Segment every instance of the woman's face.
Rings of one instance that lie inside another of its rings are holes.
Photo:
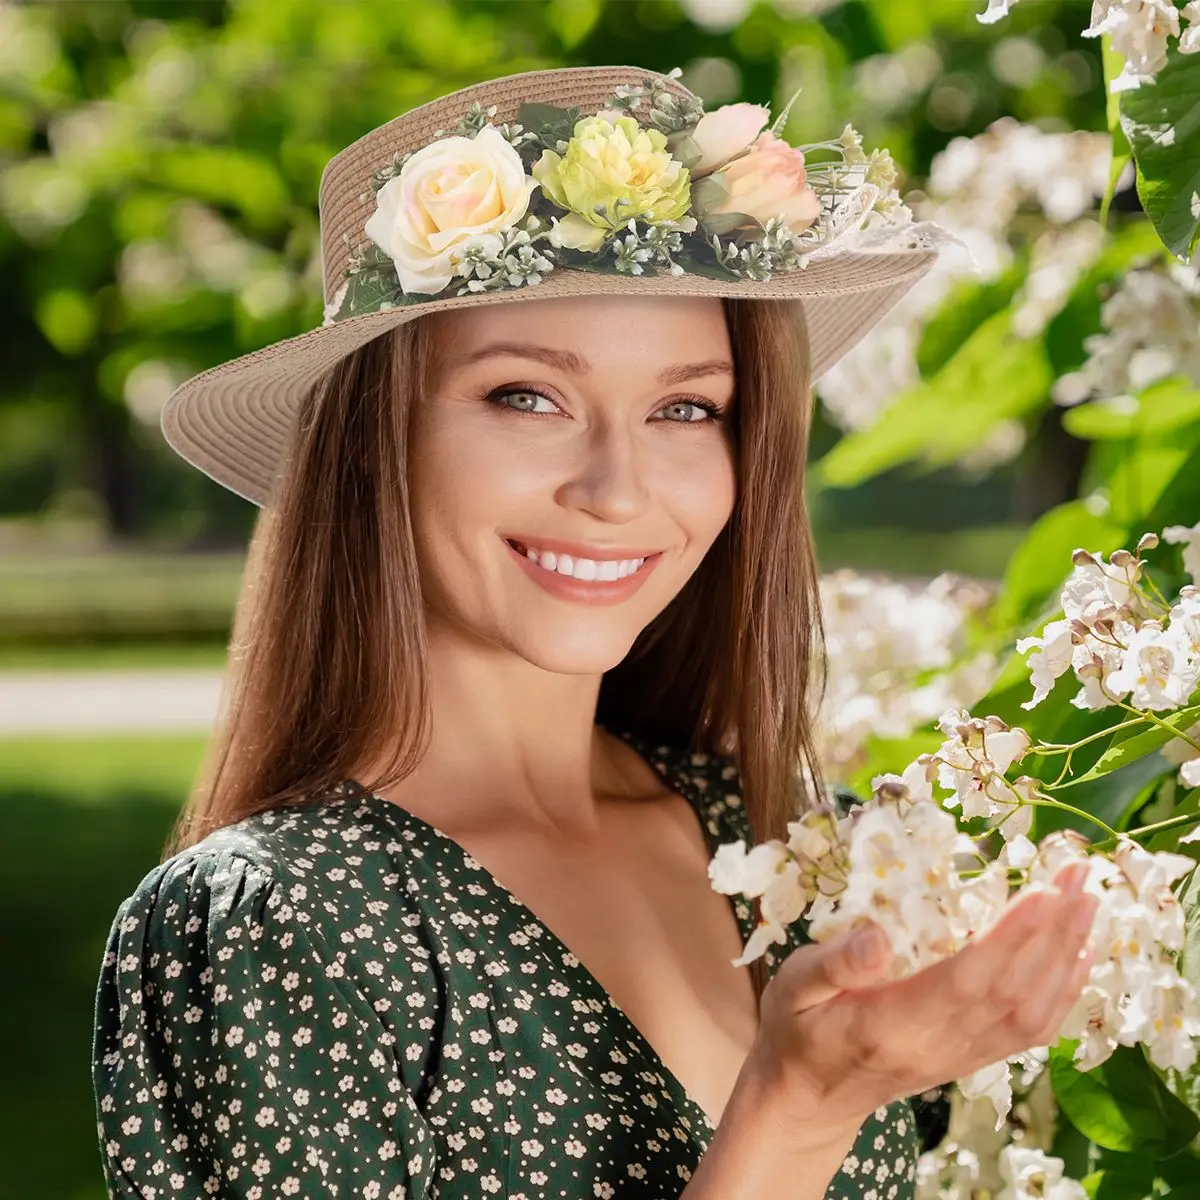
[[[730,342],[721,303],[717,298],[583,297],[528,301],[432,314],[435,364],[429,391],[412,415],[410,462],[414,530],[428,616],[553,672],[600,673],[622,661],[639,633],[684,586],[729,518],[736,494],[732,439],[734,380]]]

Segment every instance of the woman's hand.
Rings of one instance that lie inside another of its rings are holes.
[[[802,1137],[811,1143],[813,1118],[826,1129],[856,1128],[875,1108],[961,1077],[1032,1047],[1052,1043],[1087,980],[1092,956],[1084,953],[1097,902],[1082,891],[1087,864],[1072,864],[1054,878],[1061,893],[1036,893],[1019,899],[987,933],[951,957],[904,980],[882,983],[892,956],[883,934],[873,926],[820,945],[798,948],[780,966],[763,994],[759,1031],[746,1066],[770,1090],[777,1114],[792,1111],[810,1126]]]

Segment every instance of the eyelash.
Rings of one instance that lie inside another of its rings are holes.
[[[539,388],[531,386],[499,388],[484,397],[485,402],[498,409],[521,416],[546,417],[556,414],[532,412],[512,408],[502,403],[504,397],[516,394],[532,394],[540,396],[553,404],[557,404],[554,398]],[[704,421],[668,421],[667,423],[686,425],[716,424],[725,418],[725,410],[714,402],[702,396],[691,394],[686,394],[661,407],[667,407],[678,404],[690,404],[708,413],[708,419]]]

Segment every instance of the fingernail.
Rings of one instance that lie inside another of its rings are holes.
[[[882,939],[878,930],[872,927],[861,930],[854,935],[849,944],[849,951],[852,962],[858,967],[866,969],[878,965],[883,955]]]

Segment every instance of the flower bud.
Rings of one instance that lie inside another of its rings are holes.
[[[1137,544],[1136,549],[1139,554],[1148,551],[1158,548],[1160,543],[1159,536],[1153,532],[1146,532],[1140,539]]]
[[[1077,548],[1072,554],[1071,559],[1074,566],[1095,565],[1099,565],[1098,560],[1091,552],[1081,548]]]
[[[1110,564],[1124,568],[1130,566],[1134,561],[1134,557],[1128,549],[1121,548],[1113,552],[1110,556]]]

